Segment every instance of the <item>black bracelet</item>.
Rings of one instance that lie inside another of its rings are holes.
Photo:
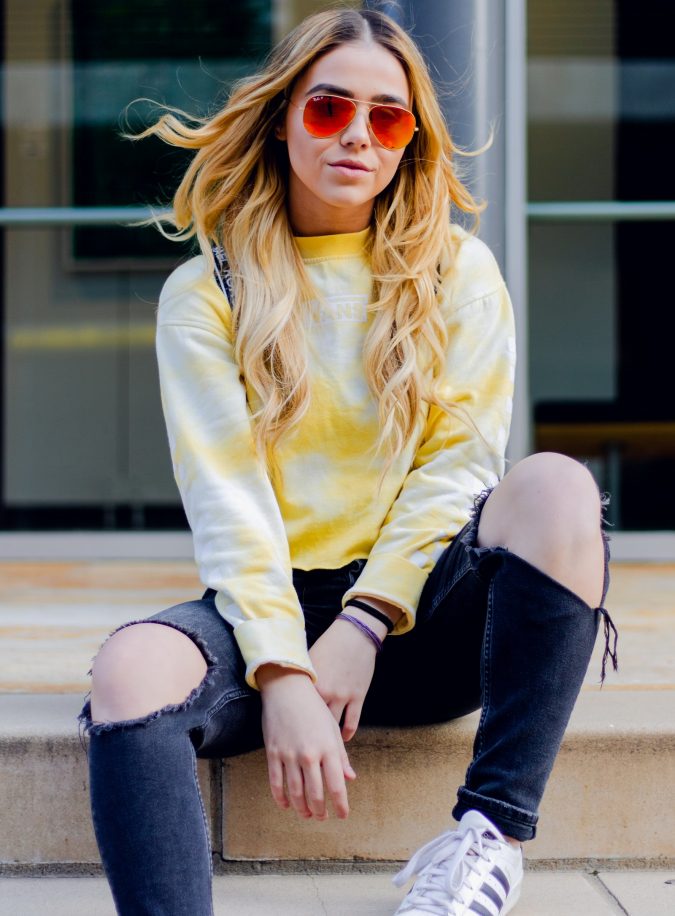
[[[350,605],[364,610],[387,625],[387,633],[391,633],[394,628],[394,623],[389,617],[382,612],[360,600],[351,598],[347,601],[346,608]]]

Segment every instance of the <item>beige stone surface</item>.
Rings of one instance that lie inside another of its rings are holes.
[[[391,873],[370,875],[284,876],[216,876],[213,891],[215,916],[370,916],[392,916],[408,886],[398,889],[391,884]],[[0,916],[43,916],[47,905],[50,916],[115,916],[115,910],[107,883],[104,878],[12,878],[0,880]],[[516,916],[611,916],[622,911],[614,906],[611,899],[597,879],[583,873],[567,872],[558,874],[526,874],[520,901],[511,912]],[[640,907],[623,911],[635,916],[660,915],[670,910],[649,908],[658,905],[658,896],[648,897],[658,882],[658,877],[645,891]],[[631,873],[620,873],[615,876],[630,883]]]
[[[200,583],[193,562],[171,560],[93,561],[47,562],[10,561],[0,562],[0,692],[85,693],[90,687],[89,669],[99,647],[113,629],[130,620],[142,619],[173,605],[200,597],[204,590]]]
[[[99,856],[91,820],[87,755],[79,742],[76,716],[82,706],[78,698],[70,696],[0,695],[0,863],[98,862]],[[198,762],[198,776],[206,810],[213,824],[214,807],[211,790],[213,783],[210,761],[202,760]]]
[[[617,743],[615,748],[593,748],[593,742],[575,752],[563,746],[554,766],[540,809],[540,819],[537,837],[526,845],[529,859],[564,858],[663,858],[675,856],[675,833],[669,820],[661,815],[669,793],[672,810],[672,787],[675,783],[675,757],[672,751],[647,741],[640,750],[635,742]]]
[[[260,751],[223,761],[223,848],[226,856],[261,858],[351,858],[356,855],[371,859],[406,859],[412,845],[420,845],[436,833],[447,830],[452,821],[450,813],[454,800],[455,787],[462,783],[470,753],[470,748],[478,717],[477,713],[453,723],[419,729],[362,729],[349,744],[349,757],[358,777],[348,785],[350,816],[344,820],[336,819],[330,801],[328,821],[303,820],[292,810],[281,811],[273,801],[269,788],[265,751]]]
[[[537,837],[527,845],[527,855],[532,859],[584,857],[623,858],[666,858],[675,856],[675,833],[668,818],[663,817],[664,808],[673,810],[675,804],[675,691],[648,692],[638,691],[580,694],[542,800]]]
[[[608,658],[606,679],[602,691],[642,689],[648,691],[668,685],[675,689],[675,564],[610,563],[610,586],[605,605],[619,633],[618,649],[619,671],[614,673]],[[599,690],[602,653],[604,647],[603,621],[600,628],[583,690]]]
[[[349,786],[350,816],[346,821],[301,821],[293,811],[279,811],[270,796],[264,750],[223,760],[222,847],[229,858],[327,858],[406,859],[417,847],[454,824],[450,812],[465,774],[478,717],[477,712],[455,722],[408,729],[362,728],[348,747],[359,778]],[[525,847],[530,861],[564,858],[661,858],[675,855],[672,830],[662,811],[672,804],[672,787],[675,783],[673,692],[645,694],[635,693],[581,694],[542,802],[537,838]],[[98,862],[90,818],[87,757],[79,742],[76,717],[83,698],[71,695],[0,694],[0,862]],[[199,773],[216,851],[221,848],[218,761],[199,760]]]
[[[0,692],[62,692],[83,693],[90,688],[87,672],[101,643],[114,628],[129,620],[141,619],[170,606],[199,597],[204,591],[191,560],[137,560],[32,561],[0,560]],[[609,668],[602,692],[675,688],[675,564],[611,563],[611,582],[606,606],[619,631],[619,673]],[[584,685],[583,691],[598,691],[604,636],[601,627]]]
[[[9,861],[92,861],[98,858],[90,823],[85,755],[78,742],[76,717],[91,683],[86,673],[101,643],[114,628],[131,619],[142,619],[166,607],[200,596],[203,590],[191,561],[141,559],[68,562],[0,561],[0,846],[0,858]],[[604,639],[600,630],[584,686],[543,800],[538,836],[527,848],[532,860],[569,856],[672,857],[674,833],[661,815],[668,802],[667,787],[675,785],[673,743],[675,728],[675,565],[612,564],[612,583],[606,604],[619,630],[619,673],[609,670],[602,691],[597,685]],[[454,723],[409,730],[360,730],[349,750],[359,778],[350,788],[351,817],[345,822],[306,823],[276,808],[270,796],[263,751],[224,762],[224,841],[230,855],[261,856],[283,847],[285,857],[347,857],[359,854],[402,859],[431,836],[451,826],[456,787],[462,784],[478,719],[477,712]],[[200,760],[199,771],[219,845],[220,795],[210,792],[209,763]],[[26,819],[17,813],[17,800],[25,801]]]
[[[451,813],[469,761],[478,712],[453,722],[408,729],[361,728],[349,746],[350,759],[359,777],[349,785],[350,817],[342,822],[333,817],[326,821],[302,820],[292,810],[280,811],[270,796],[264,750],[223,761],[223,846],[226,855],[236,858],[343,858],[404,859],[420,845],[454,825]],[[525,846],[528,859],[592,857],[607,858],[665,857],[675,855],[675,834],[661,811],[675,780],[675,693],[665,691],[648,695],[637,693],[582,694],[574,711],[541,806],[537,837]]]
[[[675,868],[669,872],[657,871],[601,872],[599,878],[613,896],[619,901],[630,916],[664,916],[669,913],[675,913]],[[672,803],[670,809],[672,815]]]
[[[542,873],[530,874],[525,872],[520,900],[512,912],[516,916],[583,916],[613,916],[618,912],[607,898],[598,882],[590,875],[572,872],[553,874]]]

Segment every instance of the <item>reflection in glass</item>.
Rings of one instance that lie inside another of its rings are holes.
[[[557,450],[588,461],[600,485],[613,494],[608,516],[616,527],[638,530],[675,529],[675,497],[671,488],[658,487],[658,498],[653,498],[654,483],[671,479],[675,470],[675,419],[670,361],[675,330],[675,314],[670,305],[670,268],[675,237],[673,221],[589,222],[531,223],[529,255],[530,311],[530,375],[537,448]],[[657,2],[638,9],[637,4],[604,0],[586,3],[531,1],[528,5],[529,54],[528,65],[528,164],[531,201],[675,201],[675,175],[671,166],[675,137],[675,46],[663,38],[675,28],[675,6]]]

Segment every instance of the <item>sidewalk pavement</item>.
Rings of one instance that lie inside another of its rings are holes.
[[[327,875],[230,875],[214,877],[214,916],[368,916],[392,916],[409,885],[400,889],[390,884],[393,871],[385,874]],[[638,916],[664,916],[675,911],[675,871],[604,871],[598,874],[575,871],[553,873],[526,871],[520,901],[511,912],[516,916]],[[39,878],[0,878],[0,916],[42,916],[46,911],[52,916],[115,916],[115,907],[105,878],[86,878],[43,877]]]

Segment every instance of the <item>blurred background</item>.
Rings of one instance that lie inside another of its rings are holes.
[[[48,532],[108,532],[122,554],[127,533],[186,532],[187,526],[173,478],[161,409],[154,349],[155,310],[161,285],[174,266],[191,255],[191,249],[167,242],[153,229],[127,229],[117,208],[167,204],[187,163],[185,155],[151,139],[135,145],[119,137],[125,106],[139,95],[201,115],[225,103],[232,80],[254,69],[272,45],[310,12],[333,4],[309,0],[51,0],[2,0],[0,270],[0,363],[0,555],[10,556],[19,531],[28,549]],[[496,139],[488,154],[460,162],[475,193],[489,202],[480,233],[499,259],[514,301],[519,337],[516,401],[508,457],[515,461],[536,450],[558,450],[587,462],[602,490],[609,490],[614,559],[675,558],[675,415],[672,353],[675,327],[671,258],[675,258],[675,5],[668,0],[407,0],[365,4],[391,13],[415,36],[430,64],[453,137],[468,150],[482,145],[493,125]],[[149,108],[138,105],[130,123],[138,125]]]

